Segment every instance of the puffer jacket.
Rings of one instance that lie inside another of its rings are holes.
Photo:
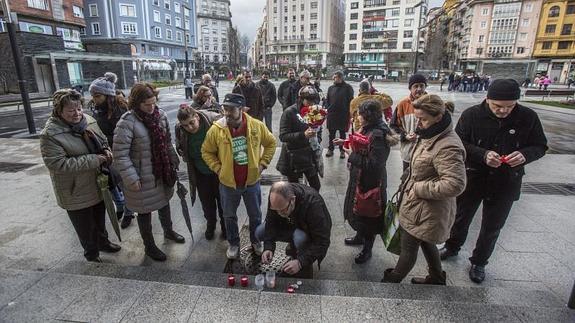
[[[163,183],[161,178],[156,178],[153,173],[151,142],[150,135],[145,125],[136,115],[133,111],[128,111],[119,121],[115,130],[113,150],[114,160],[113,166],[120,174],[124,184],[124,191],[127,207],[135,212],[142,213],[147,213],[158,210],[168,204],[174,192],[173,187],[168,187]],[[179,166],[179,159],[171,141],[169,124],[166,113],[160,109],[160,124],[167,134],[169,154],[173,165]],[[138,181],[141,183],[141,190],[137,191],[132,190],[131,185]]]
[[[178,122],[175,127],[176,145],[176,151],[182,158],[187,165],[188,176],[189,180],[190,194],[192,205],[195,203],[196,197],[197,184],[196,173],[194,162],[190,162],[188,159],[189,154],[188,149],[188,140],[191,134],[181,127],[180,123]],[[223,116],[221,114],[210,111],[203,110],[205,111],[196,111],[200,118],[200,123],[208,128],[217,120]]]
[[[452,129],[451,125],[442,132],[430,139],[419,139],[416,143],[412,155],[408,180],[403,186],[403,196],[399,212],[399,220],[401,227],[411,235],[423,241],[436,244],[445,242],[448,238],[455,219],[456,205],[456,197],[463,192],[466,184],[465,161],[465,150],[459,137]]]
[[[100,165],[97,154],[91,154],[81,135],[73,133],[70,127],[57,117],[50,117],[40,135],[40,147],[43,160],[49,171],[57,203],[61,208],[71,211],[87,208],[98,204],[102,199],[96,180],[99,173]],[[88,122],[88,129],[92,131],[106,143],[106,138],[98,126],[96,120],[88,115],[84,115]]]

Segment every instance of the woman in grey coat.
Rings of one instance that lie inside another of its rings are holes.
[[[121,176],[124,184],[126,204],[128,208],[138,213],[137,220],[141,236],[144,243],[146,255],[157,261],[166,261],[166,255],[156,246],[152,232],[151,217],[151,212],[158,210],[160,220],[164,233],[165,238],[182,244],[186,240],[172,229],[169,201],[173,195],[179,159],[171,142],[170,128],[166,113],[156,105],[158,92],[153,85],[146,83],[136,83],[132,89],[129,98],[128,112],[122,116],[114,132],[114,142],[113,146],[114,166]]]

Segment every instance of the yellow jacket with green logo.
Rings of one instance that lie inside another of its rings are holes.
[[[202,147],[202,157],[211,170],[217,173],[221,184],[232,188],[236,188],[234,173],[234,163],[232,149],[232,136],[227,124],[226,118],[221,118],[209,129]],[[271,161],[275,152],[276,144],[276,140],[274,136],[267,128],[264,123],[243,113],[243,117],[247,119],[246,142],[247,140],[248,170],[246,185],[254,185],[260,178],[259,166],[262,165],[267,168]]]

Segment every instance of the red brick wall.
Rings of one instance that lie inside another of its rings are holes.
[[[55,20],[53,16],[52,9],[52,1],[48,0],[49,6],[48,10],[44,10],[28,7],[27,0],[10,0],[10,6],[12,11],[17,13],[22,16],[27,16],[41,19],[41,20],[61,22],[60,20]],[[74,17],[73,12],[73,6],[75,5],[82,8],[84,7],[84,0],[63,0],[64,14],[65,19],[63,22],[69,24],[81,26],[85,26],[85,19],[81,18]]]
[[[74,17],[73,12],[73,7],[74,5],[79,7],[82,8],[84,7],[84,1],[82,0],[64,0],[63,5],[65,13],[65,18],[66,22],[78,25],[85,26],[85,20],[84,18],[80,18]],[[86,15],[88,14],[88,10],[86,7],[84,10],[84,14]]]

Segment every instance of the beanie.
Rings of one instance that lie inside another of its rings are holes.
[[[115,96],[115,92],[117,77],[113,72],[108,72],[103,75],[105,76],[96,79],[90,84],[89,91],[92,95],[97,94],[101,94],[109,96]]]
[[[520,98],[521,93],[519,84],[513,79],[497,79],[492,82],[489,86],[487,94],[487,99],[498,100],[502,100],[506,101],[517,100]]]
[[[427,87],[427,82],[426,77],[420,74],[413,74],[409,79],[409,87],[407,88],[411,89],[412,85],[418,83],[422,83],[426,85]]]
[[[369,93],[371,85],[370,85],[369,81],[365,80],[361,82],[360,82],[359,86],[359,90],[360,92]]]

